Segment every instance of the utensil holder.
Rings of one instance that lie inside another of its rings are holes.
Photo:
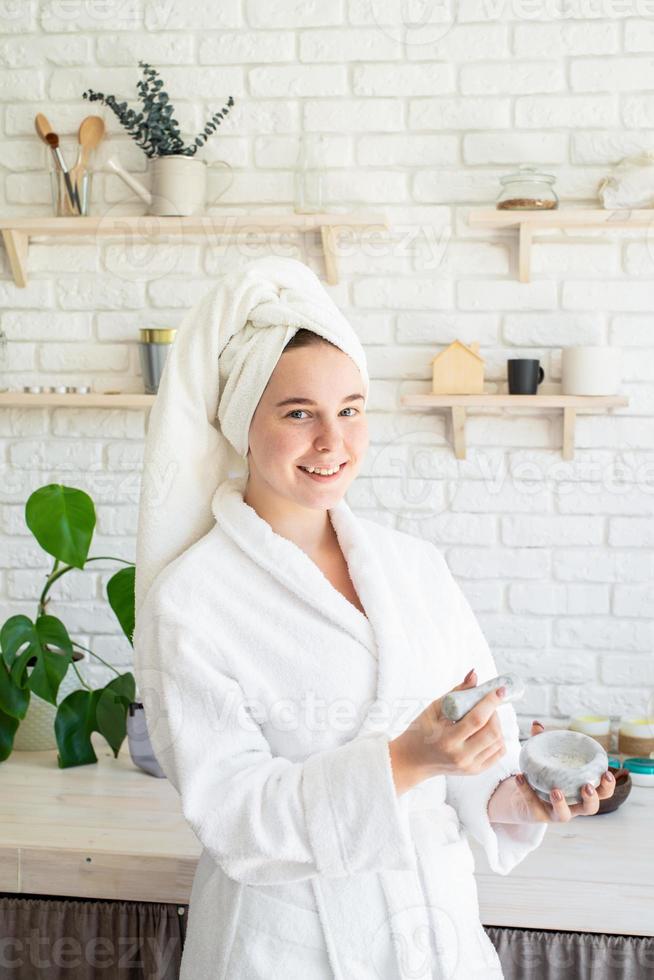
[[[84,216],[89,214],[91,194],[93,171],[85,169],[80,173],[78,179],[74,185],[78,193],[80,207],[78,208],[75,203],[71,201],[65,176],[60,170],[50,168],[50,177],[53,212],[55,216]]]

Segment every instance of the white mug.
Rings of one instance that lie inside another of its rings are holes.
[[[618,393],[622,375],[622,349],[610,346],[578,346],[562,348],[562,393],[572,395],[614,395]]]

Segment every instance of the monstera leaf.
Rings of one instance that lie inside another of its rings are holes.
[[[58,484],[51,484],[35,490],[28,499],[25,510],[25,520],[39,544],[46,552],[67,565],[82,568],[87,558],[96,522],[94,503],[91,498],[83,491]]]
[[[108,600],[129,642],[133,645],[133,635],[135,623],[135,566],[127,566],[114,574],[107,584],[107,592]]]
[[[112,679],[100,693],[101,695],[97,703],[96,712],[97,731],[104,737],[111,747],[115,757],[117,757],[120,747],[127,733],[126,721],[129,704],[135,700],[136,692],[135,680],[132,672],[128,672]]]
[[[92,691],[78,690],[71,693],[59,705],[55,721],[55,734],[58,747],[58,766],[62,768],[98,762],[91,740],[92,731],[97,731],[106,739],[116,758],[126,734],[126,715],[129,704],[135,697],[135,681],[132,673],[128,672],[111,680],[104,688]]]
[[[21,687],[27,687],[43,699],[54,705],[59,687],[72,660],[73,650],[71,640],[63,623],[55,617],[49,615],[39,616],[34,624],[27,616],[17,615],[7,620],[0,631],[0,645],[4,662],[14,683]],[[26,671],[28,663],[34,657],[36,661],[29,676]],[[58,649],[58,653],[53,652],[51,647]]]
[[[39,616],[34,624],[27,616],[19,615],[7,620],[0,630],[0,761],[4,761],[11,753],[16,732],[20,721],[25,717],[32,692],[52,704],[56,704],[58,689],[72,660],[72,644],[64,625],[53,616]],[[28,674],[27,668],[31,661],[33,670]]]
[[[4,761],[10,755],[13,748],[14,738],[21,719],[25,717],[30,697],[29,690],[22,688],[13,681],[4,660],[0,656],[0,761]]]
[[[19,720],[25,717],[30,698],[30,692],[28,688],[19,685],[13,681],[10,673],[3,659],[0,657],[0,712],[10,718]]]

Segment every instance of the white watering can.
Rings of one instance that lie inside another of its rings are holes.
[[[150,159],[149,166],[152,190],[150,191],[123,168],[115,157],[106,160],[106,167],[118,175],[149,207],[148,213],[154,215],[184,216],[202,213],[206,205],[207,183],[207,162],[190,156],[177,154],[158,157]],[[232,183],[233,177],[232,167],[224,161],[217,161],[216,165],[225,168],[230,175],[229,183],[221,190],[220,194],[224,193]]]

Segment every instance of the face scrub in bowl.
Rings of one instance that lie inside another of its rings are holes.
[[[595,788],[599,785],[602,775],[608,768],[608,756],[603,747],[593,738],[582,733],[566,730],[546,731],[532,736],[523,744],[519,759],[519,765],[529,784],[539,797],[549,803],[551,789],[559,788],[563,793],[568,805],[584,801],[581,792],[584,783],[591,783]]]

